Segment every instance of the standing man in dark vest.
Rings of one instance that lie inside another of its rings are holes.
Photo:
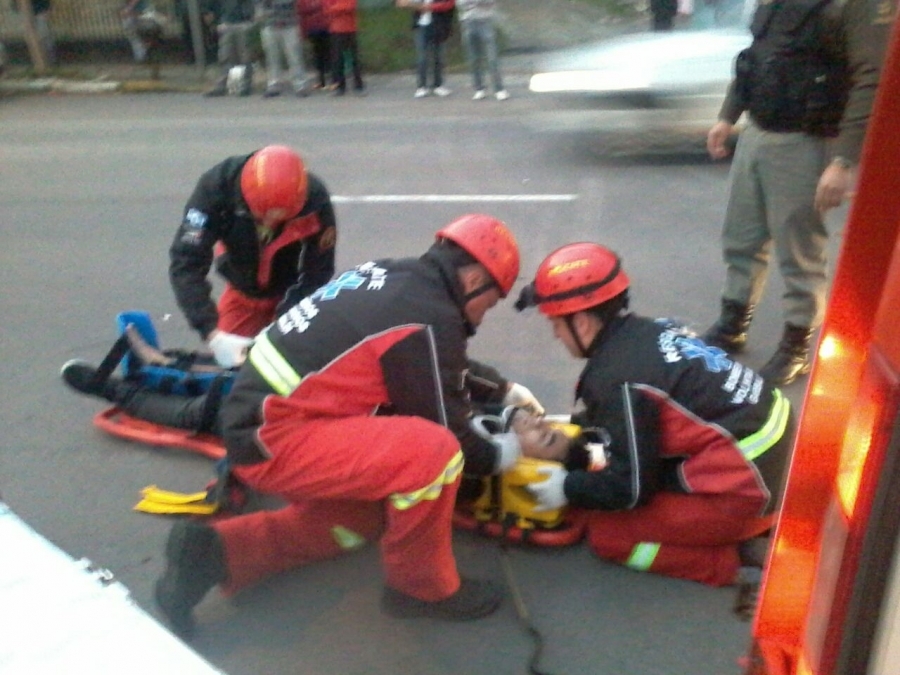
[[[849,173],[858,161],[895,9],[893,2],[887,16],[878,0],[762,0],[752,21],[753,44],[737,56],[734,77],[716,123],[708,133],[707,148],[714,160],[728,155],[726,142],[741,114],[748,112],[748,124],[741,134],[731,169],[729,197],[722,236],[726,273],[720,318],[703,336],[705,342],[733,353],[743,348],[754,310],[763,293],[770,257],[774,254],[785,282],[783,338],[773,356],[759,371],[773,386],[787,385],[810,370],[810,342],[823,319],[827,293],[826,252],[828,234],[822,219],[825,210],[840,203],[849,190]],[[816,191],[821,175],[824,185]]]

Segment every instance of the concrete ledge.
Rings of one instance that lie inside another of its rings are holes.
[[[0,80],[0,91],[24,93],[42,93],[53,92],[79,94],[113,93],[121,88],[121,82],[104,80],[100,81],[87,81],[69,80],[57,78],[37,78],[35,79],[22,79]]]

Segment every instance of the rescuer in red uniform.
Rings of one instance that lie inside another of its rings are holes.
[[[757,546],[743,545],[772,527],[792,438],[793,421],[789,400],[752,370],[731,359],[721,348],[708,346],[686,329],[668,320],[653,320],[627,312],[629,281],[615,253],[594,243],[575,243],[556,250],[540,264],[533,283],[524,289],[517,308],[534,305],[550,319],[554,334],[574,357],[587,360],[577,386],[573,422],[603,439],[607,461],[602,470],[567,470],[559,466],[542,470],[548,479],[528,486],[545,510],[569,505],[588,509],[588,542],[597,555],[629,567],[718,586],[737,582],[740,565],[763,564],[749,555]]]
[[[235,476],[256,490],[279,495],[290,503],[284,509],[247,514],[208,525],[181,522],[172,529],[166,548],[168,566],[156,589],[157,601],[176,632],[188,638],[194,630],[191,610],[216,583],[230,593],[272,574],[352,550],[379,539],[386,582],[381,609],[394,617],[429,617],[453,620],[474,619],[496,610],[502,596],[491,583],[459,577],[451,546],[451,520],[461,475],[493,475],[511,466],[522,453],[514,431],[483,438],[471,427],[471,399],[541,408],[525,388],[490,377],[467,378],[470,364],[465,347],[487,311],[510,292],[519,270],[519,249],[504,223],[486,215],[466,215],[441,228],[432,247],[420,258],[371,261],[344,273],[291,308],[257,338],[221,411],[224,442]]]
[[[249,155],[230,157],[203,173],[185,207],[183,218],[170,249],[170,280],[176,299],[190,325],[200,333],[223,368],[238,366],[251,339],[274,319],[280,302],[284,299],[295,302],[328,281],[334,273],[336,230],[335,217],[328,190],[317,176],[308,172],[301,157],[287,146],[269,145]],[[208,277],[212,264],[227,283],[217,304],[212,301]]]

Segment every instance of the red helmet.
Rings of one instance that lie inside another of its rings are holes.
[[[567,315],[599,305],[617,296],[629,288],[629,279],[621,267],[621,261],[615,253],[600,245],[586,242],[566,245],[558,249],[546,257],[537,270],[533,284],[534,295],[530,304],[536,304],[541,312],[550,317]]]
[[[284,212],[284,219],[294,216],[302,209],[307,197],[307,173],[303,162],[298,154],[286,146],[272,145],[263,148],[254,153],[245,164],[241,172],[241,192],[253,216],[262,220],[272,210],[280,210]]]
[[[499,287],[502,297],[506,297],[518,277],[520,260],[518,247],[514,237],[505,224],[498,219],[482,214],[468,214],[460,217],[449,223],[436,233],[436,238],[452,241],[468,253],[485,268]]]

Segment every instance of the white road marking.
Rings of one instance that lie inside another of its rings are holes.
[[[369,203],[413,203],[417,202],[436,203],[465,203],[488,202],[564,202],[577,200],[578,194],[557,194],[483,195],[414,195],[361,195],[357,196],[339,195],[332,195],[331,202],[338,204]]]

